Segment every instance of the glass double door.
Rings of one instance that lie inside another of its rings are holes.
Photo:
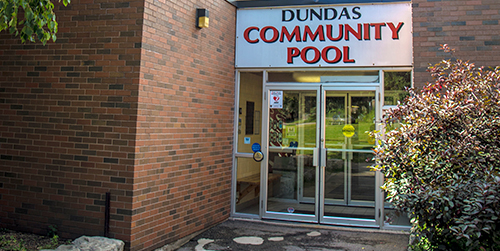
[[[359,87],[355,88],[319,86],[305,86],[297,89],[268,88],[268,136],[266,172],[268,180],[263,217],[268,218],[347,225],[368,226],[377,226],[377,196],[379,184],[376,179],[377,174],[369,169],[372,162],[375,141],[367,132],[374,131],[378,118],[377,87]]]

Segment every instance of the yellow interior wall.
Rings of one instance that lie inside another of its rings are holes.
[[[256,73],[250,72],[240,74],[240,86],[239,107],[241,110],[241,114],[239,114],[239,119],[242,119],[238,129],[238,152],[245,153],[253,153],[251,148],[252,144],[257,143],[261,144],[262,126],[262,73],[260,72]],[[258,134],[245,135],[246,102],[248,101],[254,102],[254,111],[258,111],[260,115],[258,119],[260,122],[258,125],[254,123],[254,131],[258,130]],[[260,162],[256,162],[252,159],[245,159],[241,158],[238,162],[237,171],[237,178],[244,177],[260,173]],[[245,136],[250,138],[250,144],[245,144],[244,140]]]
[[[262,162],[257,162],[250,158],[238,158],[237,166],[238,164],[237,173],[237,177],[240,178],[249,176],[257,174],[260,174],[260,163]]]

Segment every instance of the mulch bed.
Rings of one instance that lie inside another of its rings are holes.
[[[5,251],[9,250],[18,251],[36,251],[42,249],[54,249],[61,245],[68,244],[72,240],[65,240],[58,238],[51,238],[47,236],[35,235],[37,234],[23,233],[4,229],[0,229],[0,251]]]

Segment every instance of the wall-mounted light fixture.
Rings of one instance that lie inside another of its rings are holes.
[[[200,28],[205,28],[209,27],[209,11],[206,9],[197,9],[197,13],[196,18],[197,18],[196,23],[197,27]]]

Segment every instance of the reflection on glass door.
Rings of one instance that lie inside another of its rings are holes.
[[[316,89],[304,90],[269,90],[270,98],[279,101],[276,106],[269,105],[268,155],[267,174],[268,183],[266,200],[265,217],[270,218],[326,223],[336,223],[358,219],[359,225],[375,225],[375,173],[368,168],[372,163],[374,140],[365,132],[375,130],[376,112],[375,91],[342,91],[323,89],[319,85]]]
[[[328,217],[336,218],[340,217],[375,220],[375,174],[367,167],[372,164],[374,141],[367,132],[375,130],[376,111],[375,92],[361,91],[353,92],[326,91],[324,106],[324,145],[326,158],[323,173],[323,216],[322,221],[328,221]]]
[[[314,198],[307,204],[300,203],[299,198],[303,192],[316,194],[316,182],[318,161],[317,138],[318,127],[317,120],[317,109],[318,105],[317,90],[306,91],[300,90],[277,90],[276,99],[282,99],[280,106],[269,109],[269,139],[268,178],[279,180],[268,186],[267,211],[275,212],[280,217],[301,219],[307,221],[316,221],[316,208]],[[301,185],[299,190],[299,182]]]

